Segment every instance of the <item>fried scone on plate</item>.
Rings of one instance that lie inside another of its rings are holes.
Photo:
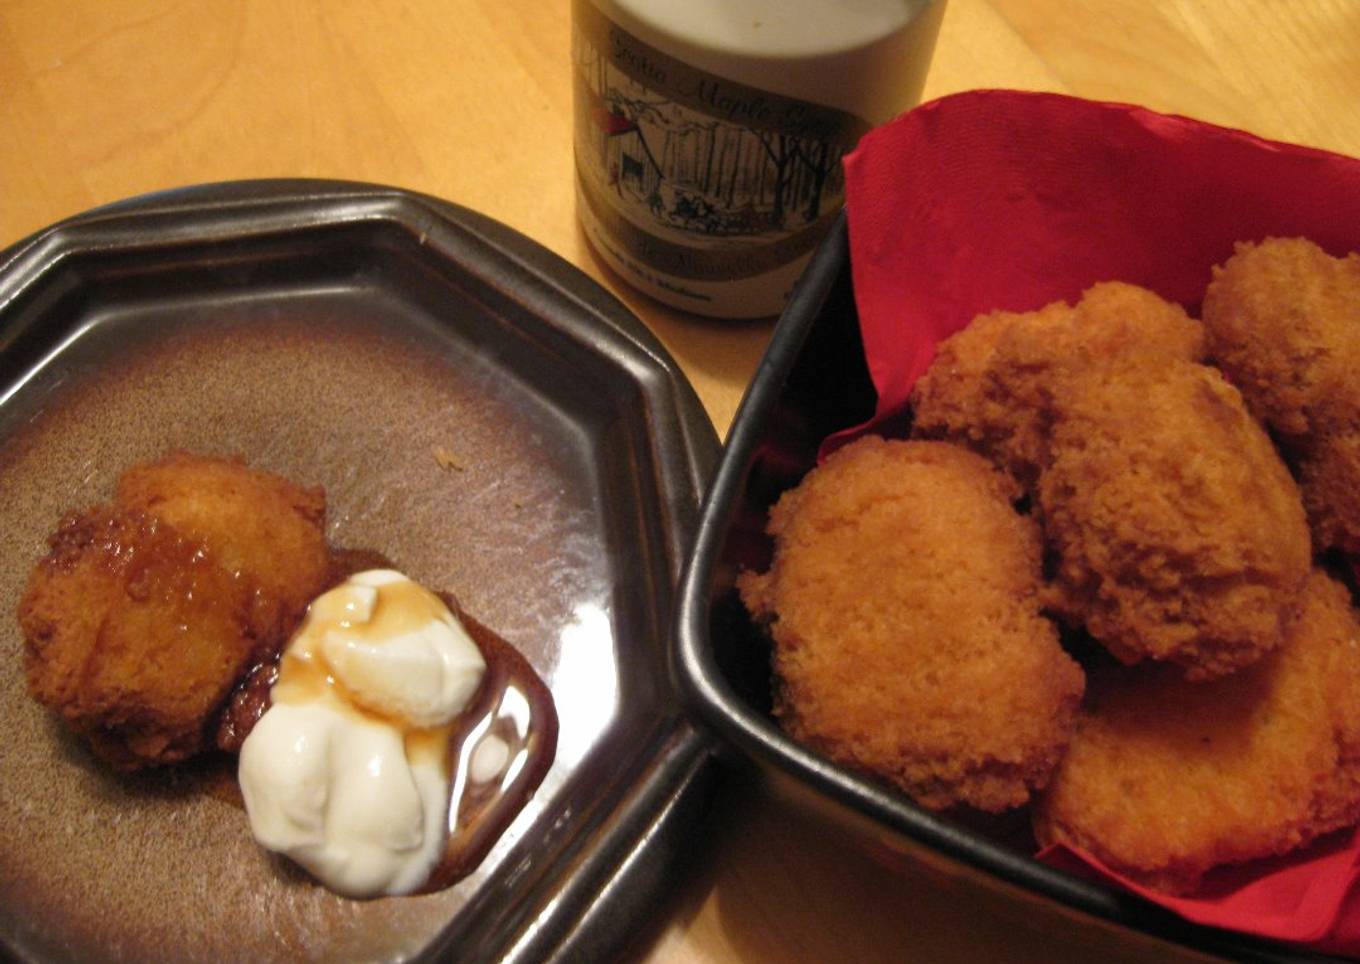
[[[1213,357],[1243,394],[1254,415],[1270,427],[1297,468],[1316,546],[1360,553],[1360,384],[1355,377],[1360,368],[1360,253],[1336,259],[1310,240],[1271,238],[1257,244],[1243,243],[1223,266],[1217,267],[1204,299],[1203,316]]]
[[[258,640],[251,626],[252,589],[208,557],[200,544],[146,514],[99,507],[67,518],[50,540],[51,550],[32,575],[18,613],[26,639],[26,666],[30,693],[90,740],[97,753],[120,768],[185,759],[203,747],[205,721],[219,706],[254,652]]]
[[[1166,666],[1115,667],[1091,673],[1087,696],[1069,750],[1047,790],[1036,801],[1032,819],[1041,844],[1062,842],[1088,851],[1114,870],[1169,893],[1191,891],[1209,868],[1286,852],[1360,819],[1360,628],[1345,587],[1316,569],[1303,591],[1303,607],[1284,646],[1257,664],[1214,682],[1188,683]]]
[[[1015,484],[979,456],[946,443],[888,441],[866,436],[831,455],[771,509],[768,529],[776,544],[769,572],[741,574],[738,587],[752,616],[767,625],[774,644],[775,714],[790,735],[836,762],[893,783],[929,809],[962,805],[996,813],[1022,804],[1045,782],[1063,751],[1083,687],[1083,673],[1060,647],[1054,626],[1038,611],[1040,544],[1033,522],[1014,511]]]
[[[180,761],[209,747],[216,715],[243,672],[255,659],[275,654],[329,576],[329,553],[323,533],[324,495],[232,460],[178,454],[131,470],[120,480],[114,503],[69,515],[49,541],[49,554],[34,567],[17,613],[25,638],[25,663],[30,693],[88,739],[97,754],[121,769]]]

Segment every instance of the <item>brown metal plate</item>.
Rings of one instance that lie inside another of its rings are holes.
[[[656,341],[604,292],[526,240],[467,211],[399,191],[303,182],[264,182],[178,192],[78,217],[0,254],[0,607],[0,827],[0,936],[19,958],[101,960],[389,960],[452,952],[462,959],[545,958],[584,948],[605,953],[629,928],[586,928],[628,852],[705,781],[707,746],[679,716],[664,660],[671,598],[717,439],[688,387]],[[378,550],[430,587],[454,593],[467,611],[518,647],[550,686],[562,724],[556,761],[539,790],[476,873],[434,895],[357,902],[338,898],[254,845],[227,766],[218,761],[125,778],[108,771],[26,694],[15,605],[62,512],[106,500],[123,468],[177,449],[244,456],[251,464],[327,490],[331,544]]]

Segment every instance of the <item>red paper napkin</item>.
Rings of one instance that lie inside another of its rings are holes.
[[[901,409],[915,380],[930,363],[936,342],[986,310],[1029,310],[1058,299],[1074,300],[1093,283],[1114,279],[1140,284],[1196,312],[1213,266],[1231,255],[1234,241],[1305,235],[1335,255],[1360,249],[1360,161],[1327,152],[1264,140],[1246,133],[1126,105],[1091,102],[1059,95],[1010,91],[973,91],[930,102],[867,134],[845,161],[847,206],[854,287],[871,375],[879,393],[878,416]]]
[[[1315,951],[1352,956],[1360,955],[1360,891],[1357,862],[1360,851],[1360,830],[1335,834],[1302,851],[1245,865],[1227,866],[1211,871],[1194,896],[1177,898],[1158,893],[1108,869],[1093,855],[1059,843],[1046,848],[1037,855],[1038,860],[1081,877],[1130,890],[1197,923],[1247,932],[1297,944]]]
[[[916,378],[928,367],[938,341],[986,310],[1031,310],[1058,299],[1073,300],[1096,282],[1115,279],[1144,285],[1196,314],[1213,266],[1230,257],[1235,241],[1306,235],[1335,255],[1360,249],[1360,160],[1262,139],[1246,133],[1131,106],[1017,91],[974,91],[930,102],[869,133],[845,162],[852,274],[868,366],[879,397],[872,423],[827,443],[830,447],[901,414]],[[1336,837],[1292,857],[1218,872],[1193,899],[1168,898],[1118,878],[1086,855],[1053,847],[1039,858],[1129,888],[1191,920],[1298,943],[1316,950],[1360,956],[1360,834]]]

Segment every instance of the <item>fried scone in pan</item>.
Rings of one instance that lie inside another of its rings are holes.
[[[1058,302],[1029,313],[997,312],[976,317],[967,327],[941,343],[931,368],[917,381],[912,397],[915,437],[957,441],[986,455],[1030,488],[1047,458],[1047,435],[1053,412],[1052,381],[1061,371],[1081,369],[1115,359],[1149,357],[1162,360],[1200,361],[1204,353],[1204,330],[1183,309],[1138,286],[1120,282],[1106,282],[1091,287],[1076,305]]]
[[[1147,658],[1179,663],[1188,679],[1211,679],[1251,664],[1280,644],[1311,565],[1310,539],[1297,488],[1269,439],[1247,412],[1237,392],[1213,369],[1197,364],[1128,360],[1118,365],[1096,365],[1072,374],[1057,388],[1048,464],[1040,479],[1037,498],[1044,535],[1057,564],[1045,602],[1070,622],[1082,626],[1126,664]]]
[[[258,587],[257,618],[265,623],[264,630],[299,619],[310,602],[326,585],[331,557],[324,537],[325,497],[321,488],[305,488],[283,477],[249,467],[238,459],[210,457],[177,452],[157,461],[133,466],[118,480],[116,502],[120,507],[147,512],[210,546],[217,561],[230,571],[240,573]]]
[[[1243,394],[1253,413],[1270,427],[1297,468],[1316,546],[1360,553],[1360,380],[1360,253],[1334,259],[1310,240],[1273,238],[1257,244],[1238,244],[1235,255],[1215,271],[1204,300],[1203,315],[1213,357]]]
[[[1153,887],[1173,892],[1189,892],[1212,866],[1283,853],[1360,818],[1360,628],[1346,588],[1317,569],[1303,591],[1303,607],[1284,646],[1254,666],[1213,682],[1189,683],[1166,666],[1115,667],[1091,673],[1087,697],[1069,750],[1047,790],[1036,801],[1032,817],[1040,843],[1063,842],[1089,851],[1112,868]]]
[[[961,804],[994,813],[1026,803],[1032,789],[1043,786],[1061,754],[1083,687],[1082,671],[1060,648],[1053,625],[1038,612],[1039,540],[1032,521],[1014,512],[1015,484],[972,452],[940,442],[888,442],[871,436],[845,446],[812,471],[770,511],[769,531],[776,541],[773,563],[766,574],[742,573],[739,584],[746,606],[773,636],[777,717],[790,735],[844,765],[893,783],[928,808],[943,809]]]
[[[1212,678],[1249,664],[1279,644],[1311,561],[1308,531],[1297,488],[1267,435],[1250,416],[1239,394],[1213,369],[1196,361],[1203,353],[1203,330],[1183,310],[1134,285],[1111,283],[1094,286],[1075,307],[1057,303],[1031,313],[984,315],[946,342],[914,393],[914,436],[957,440],[990,457],[1029,489],[1056,575],[1046,603],[1130,663],[1146,658],[1178,662],[1192,678]]]

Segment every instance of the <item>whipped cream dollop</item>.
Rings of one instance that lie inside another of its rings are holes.
[[[407,894],[424,885],[446,848],[450,790],[448,747],[453,723],[474,698],[487,668],[483,655],[460,622],[439,597],[397,571],[363,571],[316,599],[281,657],[278,680],[271,689],[271,707],[256,724],[241,749],[238,776],[254,836],[263,847],[291,858],[336,892],[355,897]]]

